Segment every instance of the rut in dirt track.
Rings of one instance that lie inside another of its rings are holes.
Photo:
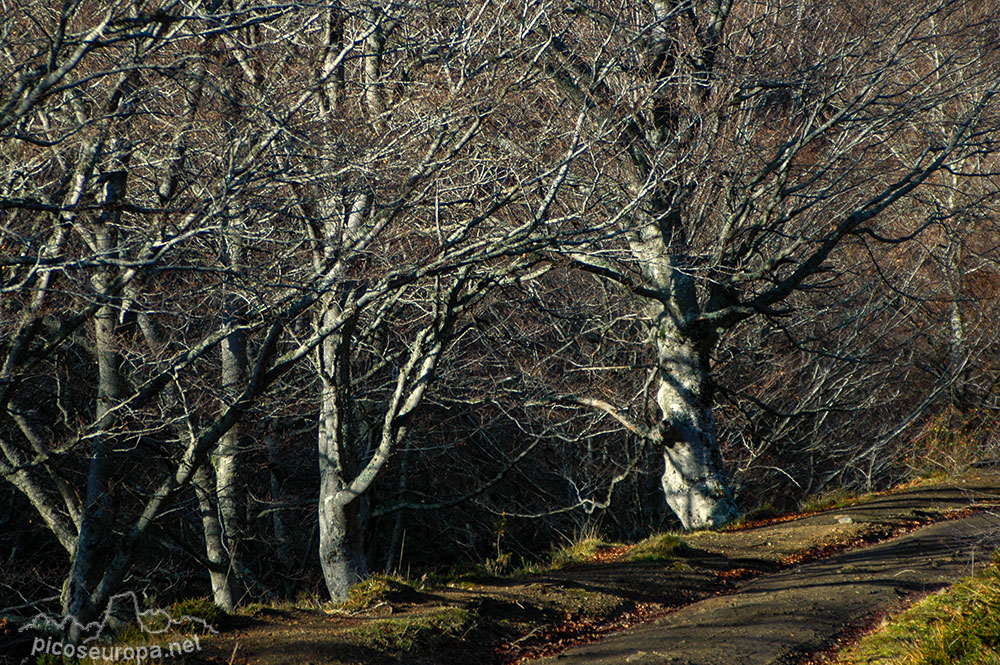
[[[845,553],[756,579],[730,595],[711,598],[683,608],[663,618],[540,662],[567,665],[653,664],[690,665],[762,665],[796,663],[805,655],[824,649],[835,641],[848,625],[874,613],[891,608],[907,595],[933,590],[952,583],[990,561],[993,549],[1000,546],[1000,516],[983,512],[972,517],[934,524],[886,543]]]

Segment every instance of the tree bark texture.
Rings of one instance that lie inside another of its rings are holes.
[[[740,514],[726,481],[712,410],[713,399],[707,343],[685,337],[678,330],[663,324],[655,331],[659,375],[657,379],[656,401],[662,414],[661,433],[663,438],[665,466],[661,481],[667,503],[687,530],[718,527],[736,518]]]
[[[318,442],[318,458],[320,485],[318,510],[319,530],[319,558],[325,581],[331,597],[336,603],[346,600],[349,587],[368,575],[364,550],[364,534],[360,516],[359,497],[346,491],[357,464],[347,438],[350,432],[349,395],[349,349],[350,325],[347,330],[329,336],[322,344],[319,352],[322,393],[320,403]],[[324,325],[341,313],[334,302],[328,302],[321,320]]]
[[[210,565],[209,570],[214,603],[227,611],[231,611],[235,608],[236,595],[234,591],[233,569],[223,536],[223,528],[219,513],[217,496],[215,491],[216,485],[207,465],[203,465],[194,473],[193,483],[198,500],[206,549],[206,554]]]

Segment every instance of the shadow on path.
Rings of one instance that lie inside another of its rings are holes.
[[[797,662],[800,656],[821,650],[834,642],[845,626],[865,616],[890,607],[909,594],[934,590],[952,583],[990,561],[993,549],[1000,545],[1000,517],[986,512],[963,519],[933,524],[889,542],[802,565],[748,582],[738,592],[697,602],[660,619],[579,648],[570,650],[547,662],[563,665],[657,664],[696,665],[764,665]]]

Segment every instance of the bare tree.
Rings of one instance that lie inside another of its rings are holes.
[[[556,4],[358,2],[336,3],[12,3],[0,46],[10,69],[0,73],[0,222],[3,360],[0,375],[0,472],[29,500],[69,557],[63,607],[84,620],[96,614],[129,573],[136,556],[179,496],[199,505],[182,517],[199,526],[214,596],[226,608],[267,586],[254,572],[247,498],[249,441],[267,439],[272,458],[283,418],[314,439],[319,561],[331,598],[340,599],[367,568],[365,532],[370,518],[451,507],[472,497],[494,510],[485,493],[535,449],[551,451],[535,474],[521,473],[533,510],[605,509],[655,445],[666,461],[661,487],[685,527],[718,526],[738,513],[724,470],[716,422],[716,366],[765,341],[758,320],[800,342],[842,329],[836,355],[885,359],[901,351],[902,332],[887,342],[868,338],[879,324],[900,331],[919,317],[881,295],[866,302],[857,266],[896,260],[884,248],[915,247],[995,195],[983,181],[996,148],[996,55],[981,47],[993,21],[962,1],[866,13],[839,4],[691,2]],[[410,442],[408,469],[421,469],[421,410],[461,404],[521,433],[513,442],[488,447],[496,470],[475,470],[452,496],[415,499],[407,480],[379,506],[369,503],[394,454]],[[754,389],[783,384],[809,395],[796,404],[821,413],[810,426],[827,427],[837,404],[856,403],[854,364],[819,367],[770,340],[766,349],[797,365],[793,380],[766,374]],[[948,250],[924,252],[948,277],[950,304],[970,292],[969,258],[993,251],[962,221]],[[930,396],[968,363],[973,316],[959,303],[950,310],[950,368],[928,384]],[[802,422],[785,412],[750,448],[762,460]],[[908,278],[898,269],[884,282],[925,290],[930,270]],[[874,399],[861,407],[896,409],[900,401]],[[837,315],[821,325],[795,311]],[[483,322],[508,318],[502,336]],[[841,454],[853,462],[878,446]],[[543,485],[559,476],[559,498]]]
[[[827,3],[651,2],[640,6],[590,3],[539,20],[534,36],[545,45],[545,56],[535,60],[552,78],[564,99],[591,105],[596,131],[614,138],[594,160],[616,177],[599,200],[605,214],[619,217],[627,243],[596,245],[571,255],[581,268],[620,283],[638,298],[656,354],[656,425],[629,425],[664,446],[666,499],[687,529],[720,525],[738,514],[723,472],[713,412],[712,360],[729,331],[750,317],[780,317],[795,305],[795,294],[821,285],[839,247],[853,237],[902,240],[919,232],[921,221],[902,230],[889,212],[971,155],[994,150],[997,73],[995,59],[981,49],[986,19],[962,3],[945,0],[929,6],[857,11]],[[888,137],[905,138],[906,150],[892,150]],[[933,57],[925,46],[938,45]]]
[[[167,505],[193,483],[197,492],[216,602],[231,607],[240,592],[232,575],[249,578],[240,554],[242,533],[239,422],[279,380],[313,361],[318,386],[321,563],[335,599],[364,571],[359,514],[363,497],[408,429],[459,320],[492,287],[519,279],[552,240],[552,205],[578,152],[576,127],[557,128],[538,146],[522,153],[496,144],[486,132],[536,117],[504,118],[510,99],[534,84],[521,65],[522,47],[497,58],[496,25],[509,25],[502,12],[467,16],[453,7],[363,4],[325,7],[286,5],[149,9],[134,4],[110,5],[104,14],[70,5],[35,22],[19,17],[9,57],[25,65],[4,103],[8,184],[2,198],[6,233],[17,245],[3,287],[21,300],[21,321],[11,333],[5,361],[4,405],[24,441],[4,441],[5,473],[33,502],[70,553],[72,572],[63,605],[81,619],[94,615],[127,574],[134,552]],[[86,358],[71,365],[95,395],[70,412],[37,371],[53,371],[75,353]],[[133,498],[108,505],[115,487],[132,471],[132,452],[152,448],[160,465]],[[54,417],[42,433],[16,406],[34,391]],[[78,506],[72,486],[80,449],[90,446],[86,500]],[[359,376],[381,400],[376,410],[365,414],[353,403]],[[59,506],[39,476],[50,475],[67,506]],[[382,338],[385,325],[397,326],[390,346]],[[46,30],[60,34],[53,47]],[[82,333],[92,324],[93,343]],[[440,31],[425,29],[433,17]]]
[[[350,158],[319,150],[320,168],[340,158],[339,171],[322,180],[317,169],[300,188],[303,215],[312,244],[313,279],[337,279],[316,310],[313,327],[324,338],[315,360],[321,397],[318,435],[320,480],[319,519],[320,560],[331,597],[343,600],[349,585],[367,573],[364,548],[365,496],[408,431],[460,321],[492,288],[520,279],[538,259],[536,250],[555,241],[548,224],[555,199],[578,152],[573,126],[551,136],[551,143],[513,152],[494,141],[510,97],[534,86],[534,75],[520,66],[521,49],[505,54],[497,30],[511,31],[510,17],[483,6],[477,15],[442,6],[426,7],[396,3],[372,6],[336,23],[339,29],[325,31],[321,51],[335,49],[334,38],[362,43],[361,63],[353,68],[345,62],[329,71],[335,81],[359,80],[362,98],[342,97],[340,114],[359,137],[371,137],[364,151]],[[386,273],[395,290],[391,298],[364,303],[372,281]],[[332,104],[318,107],[318,118],[325,121]],[[392,80],[408,80],[406,87],[389,85]],[[436,29],[425,30],[432,17]]]

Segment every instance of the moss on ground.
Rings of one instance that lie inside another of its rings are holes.
[[[377,619],[363,626],[345,630],[342,634],[350,643],[375,650],[396,657],[424,650],[433,650],[436,645],[443,645],[460,638],[471,627],[473,615],[467,610],[456,607],[449,607],[434,611],[398,618]]]

